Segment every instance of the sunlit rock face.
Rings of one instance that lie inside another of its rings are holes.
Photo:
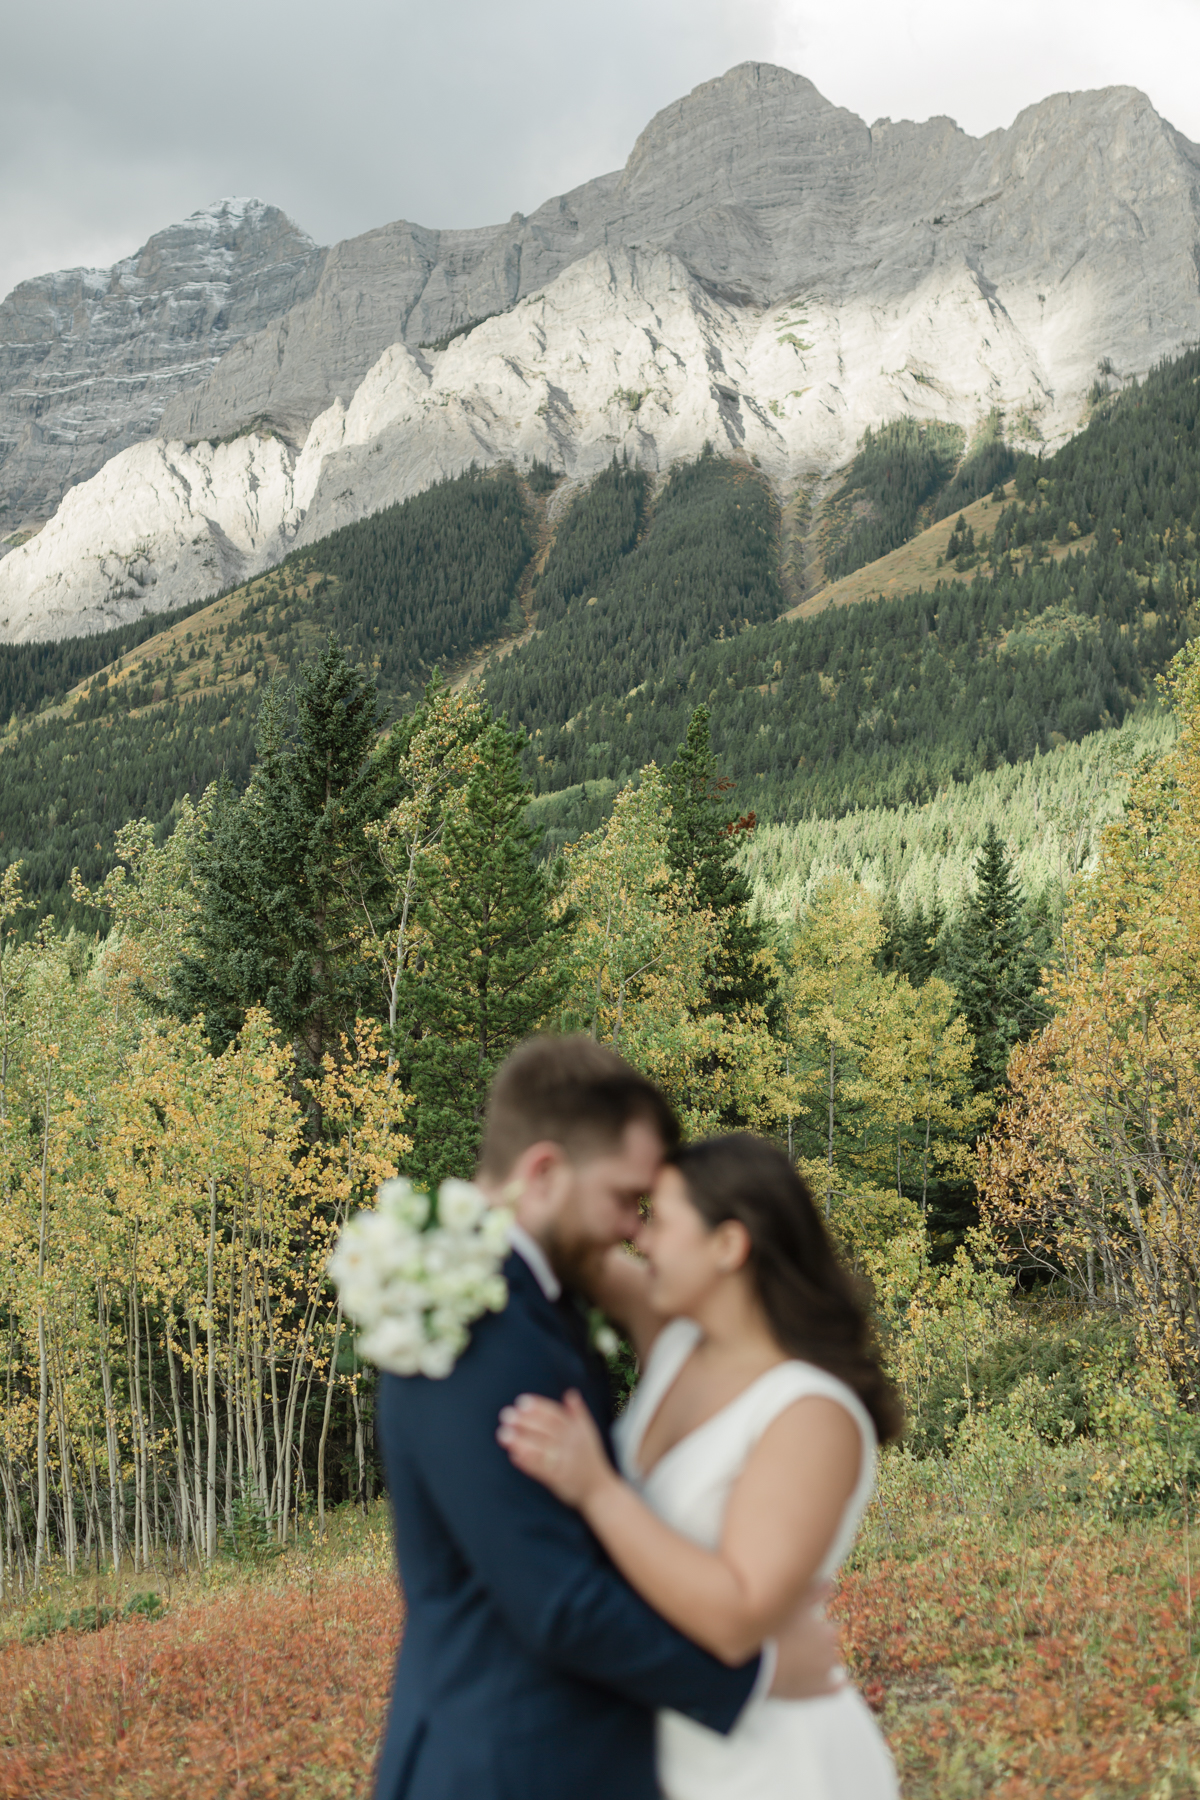
[[[756,459],[782,492],[838,468],[867,427],[904,413],[975,427],[997,407],[1014,443],[1052,447],[1080,427],[1100,362],[1128,377],[1200,336],[1200,154],[1133,88],[1052,97],[981,140],[945,120],[866,125],[789,71],[749,63],[699,88],[651,121],[625,166],[502,226],[451,234],[399,222],[325,251],[305,250],[270,264],[270,305],[293,279],[298,293],[260,329],[244,329],[202,382],[178,386],[159,418],[157,443],[119,452],[44,532],[0,561],[0,637],[54,636],[186,600],[265,566],[282,552],[470,465],[542,457],[582,482],[617,451],[659,470],[712,444]],[[198,484],[189,471],[217,445],[232,453]],[[137,550],[147,599],[131,590],[124,561]]]
[[[221,591],[248,571],[277,562],[289,546],[281,525],[291,512],[293,453],[280,441],[251,434],[225,444],[189,446],[155,439],[121,452],[90,480],[70,490],[56,514],[36,538],[12,552],[0,566],[0,636],[9,641],[67,636],[99,630]]]

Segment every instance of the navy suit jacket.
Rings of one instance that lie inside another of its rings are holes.
[[[500,1409],[523,1391],[556,1397],[577,1386],[607,1435],[611,1411],[606,1368],[588,1345],[585,1324],[572,1300],[549,1301],[525,1262],[514,1252],[505,1268],[511,1294],[505,1311],[482,1318],[451,1375],[443,1380],[383,1375],[376,1414],[395,1520],[398,1559],[407,1612],[388,1725],[376,1775],[376,1800],[655,1800],[654,1710],[668,1706],[717,1731],[729,1731],[754,1687],[760,1659],[731,1670],[665,1623],[621,1578],[579,1516],[538,1483],[516,1471],[495,1439]]]

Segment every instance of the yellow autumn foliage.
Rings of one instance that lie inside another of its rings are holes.
[[[1065,1280],[1080,1297],[1106,1300],[1137,1316],[1144,1348],[1191,1395],[1200,1376],[1200,652],[1194,644],[1177,659],[1166,684],[1183,721],[1178,745],[1133,784],[1124,818],[1105,831],[1098,867],[1077,885],[1064,923],[1062,960],[1046,982],[1055,1017],[1038,1039],[1015,1050],[1009,1069],[1011,1096],[981,1154],[980,1180],[990,1218],[1019,1241],[1031,1261]]]

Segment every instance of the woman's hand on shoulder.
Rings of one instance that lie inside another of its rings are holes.
[[[542,1483],[567,1505],[583,1511],[607,1483],[620,1480],[608,1459],[597,1425],[578,1391],[568,1390],[561,1405],[542,1396],[523,1394],[501,1412],[496,1438],[519,1470]]]

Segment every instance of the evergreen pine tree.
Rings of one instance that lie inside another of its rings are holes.
[[[930,977],[940,973],[945,957],[945,907],[936,896],[928,913],[920,899],[916,899],[906,914],[893,897],[885,903],[882,916],[885,934],[879,958],[882,969],[904,975],[915,989],[923,987]]]
[[[536,854],[536,838],[523,819],[530,792],[520,770],[521,740],[502,722],[491,722],[476,742],[477,759],[466,785],[464,801],[448,818],[438,857],[417,912],[424,940],[422,955],[406,974],[402,1000],[405,1076],[417,1103],[405,1121],[415,1140],[410,1166],[421,1180],[433,1185],[448,1175],[470,1176],[477,1155],[485,1101],[492,1076],[508,1052],[550,1016],[561,991],[555,927],[549,915],[550,881]]]
[[[1017,879],[995,824],[990,824],[975,869],[976,886],[965,907],[950,962],[950,972],[964,1016],[975,1040],[975,1082],[979,1092],[991,1091],[1004,1081],[1010,1051],[1017,1041],[1031,1034],[1047,1017],[1038,993],[1040,970]]]
[[[379,721],[374,685],[349,663],[332,635],[317,663],[301,670],[295,693],[295,733],[289,742],[286,696],[275,683],[267,690],[259,716],[256,765],[244,796],[237,797],[227,781],[219,787],[208,836],[197,863],[200,906],[189,949],[172,972],[176,1009],[188,1018],[203,1013],[213,1048],[223,1049],[254,1005],[266,1005],[282,1035],[294,1045],[301,1074],[313,1073],[371,998],[371,973],[360,945],[361,908],[378,904],[383,897],[382,870],[364,835],[364,825],[379,812],[378,780],[371,756]]]
[[[718,775],[716,758],[711,748],[709,708],[701,704],[692,714],[687,733],[666,773],[671,812],[668,833],[668,861],[674,875],[691,878],[698,904],[712,909],[718,920],[721,943],[710,972],[709,1004],[727,1016],[749,1003],[772,1006],[775,986],[755,960],[766,944],[764,929],[748,913],[752,888],[736,861],[738,832],[754,828],[754,815],[739,819],[724,800],[732,784]]]

